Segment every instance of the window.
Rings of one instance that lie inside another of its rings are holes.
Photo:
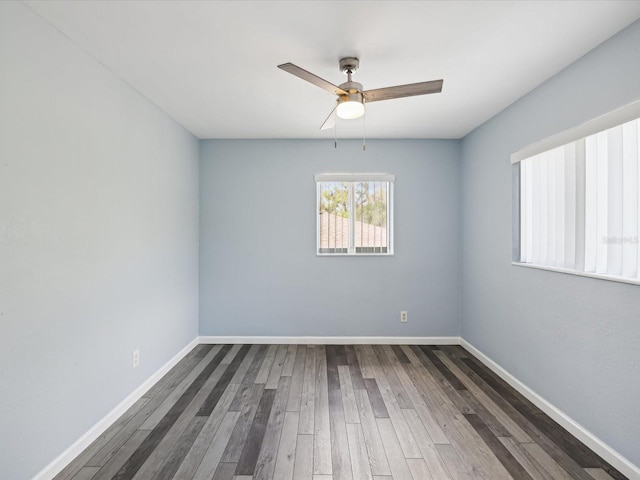
[[[393,221],[392,208],[394,175],[384,174],[319,174],[315,177],[317,188],[316,215],[317,219],[317,245],[316,250],[318,255],[393,255]]]
[[[639,154],[640,146],[640,108],[637,103],[548,140],[541,146],[544,150],[528,147],[529,152],[514,153],[514,263],[636,283],[640,283],[640,244],[639,240],[640,206],[639,188],[640,184]]]

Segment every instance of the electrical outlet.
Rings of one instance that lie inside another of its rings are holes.
[[[406,311],[401,311],[400,314],[400,322],[404,323],[408,322],[408,312]]]
[[[135,368],[139,365],[140,361],[140,354],[139,350],[134,350],[132,356],[132,367]]]

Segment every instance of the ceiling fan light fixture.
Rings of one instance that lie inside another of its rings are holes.
[[[342,119],[355,119],[361,117],[364,113],[364,105],[362,95],[359,93],[351,93],[347,95],[340,95],[338,98],[338,104],[336,110],[337,116]]]

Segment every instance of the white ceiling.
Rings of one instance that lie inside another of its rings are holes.
[[[319,127],[334,106],[334,98],[328,93],[276,68],[279,63],[292,62],[338,85],[346,79],[338,69],[338,59],[344,56],[359,56],[362,65],[354,78],[367,89],[444,78],[444,88],[441,94],[377,102],[367,107],[366,128],[368,138],[460,138],[639,17],[640,1],[313,1],[53,1],[25,0],[40,15],[199,138],[332,138],[333,130],[320,132]],[[363,120],[339,121],[338,137],[361,137]]]

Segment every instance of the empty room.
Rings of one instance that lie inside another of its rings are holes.
[[[624,0],[529,1],[352,1],[4,0],[0,10],[0,480],[640,480],[640,2]]]

